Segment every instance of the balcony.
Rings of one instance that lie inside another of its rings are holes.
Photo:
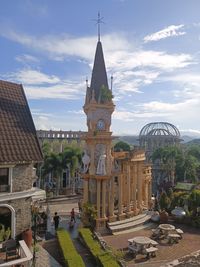
[[[0,267],[18,266],[20,266],[29,267],[33,256],[31,252],[24,241],[25,240],[20,240],[19,243],[19,245],[17,249],[17,254],[12,256],[16,256],[13,258],[8,258],[6,262],[6,252],[2,251],[2,244],[0,244]]]
[[[5,184],[1,185],[0,183],[0,193],[3,193],[10,192],[10,185],[7,184],[3,185]]]

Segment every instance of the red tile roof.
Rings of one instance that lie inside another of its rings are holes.
[[[38,162],[42,161],[43,158],[40,146],[38,141],[34,124],[25,94],[22,85],[17,84],[0,80],[0,164],[11,163],[17,163]]]

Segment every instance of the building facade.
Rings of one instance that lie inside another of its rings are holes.
[[[0,142],[0,225],[6,230],[10,230],[13,238],[25,230],[31,228],[31,204],[33,199],[42,198],[45,196],[44,192],[32,187],[35,176],[35,172],[34,165],[43,160],[42,154],[36,134],[36,132],[32,118],[24,92],[22,85],[15,84],[10,82],[0,81],[0,131],[1,135]]]

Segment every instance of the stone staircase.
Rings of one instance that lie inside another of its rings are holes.
[[[144,226],[145,229],[145,223],[146,225],[149,221],[151,217],[151,214],[144,213],[136,216],[134,216],[130,218],[119,221],[111,222],[112,223],[107,223],[107,225],[111,233],[114,234],[121,233],[125,231],[126,232],[131,229],[140,227],[141,228],[140,226]]]

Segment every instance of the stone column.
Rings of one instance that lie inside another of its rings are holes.
[[[152,192],[152,180],[150,180],[148,184],[148,207],[152,201],[151,202]]]
[[[102,218],[105,218],[106,216],[106,182],[104,179],[102,182]]]
[[[143,185],[145,185],[145,189],[144,202],[145,206],[149,207],[148,206],[148,180],[145,180],[145,184]]]
[[[97,218],[98,220],[101,216],[101,202],[100,204],[101,197],[100,199],[101,193],[101,180],[97,180]]]
[[[84,203],[87,203],[88,201],[88,179],[84,179],[84,196],[83,200],[84,198]]]
[[[114,177],[112,177],[110,181],[110,193],[109,191],[110,196],[109,201],[110,199],[109,204],[109,216],[112,216],[110,217],[114,216]]]
[[[127,211],[129,212],[131,211],[130,200],[131,183],[130,178],[130,165],[128,161],[126,165],[127,180]]]
[[[137,206],[139,210],[141,210],[142,200],[142,183],[143,177],[142,162],[140,161],[136,163],[138,164],[137,174],[137,183],[138,187],[137,185],[138,190],[137,195]]]
[[[134,162],[133,169],[133,189],[132,193],[133,197],[133,209],[134,213],[136,213],[137,203],[136,195],[137,185],[137,162]]]
[[[118,213],[119,217],[123,212],[123,208],[122,197],[122,177],[123,177],[121,173],[118,177],[119,181],[118,182],[119,187],[118,190],[119,188],[118,194],[119,192],[118,203]]]

